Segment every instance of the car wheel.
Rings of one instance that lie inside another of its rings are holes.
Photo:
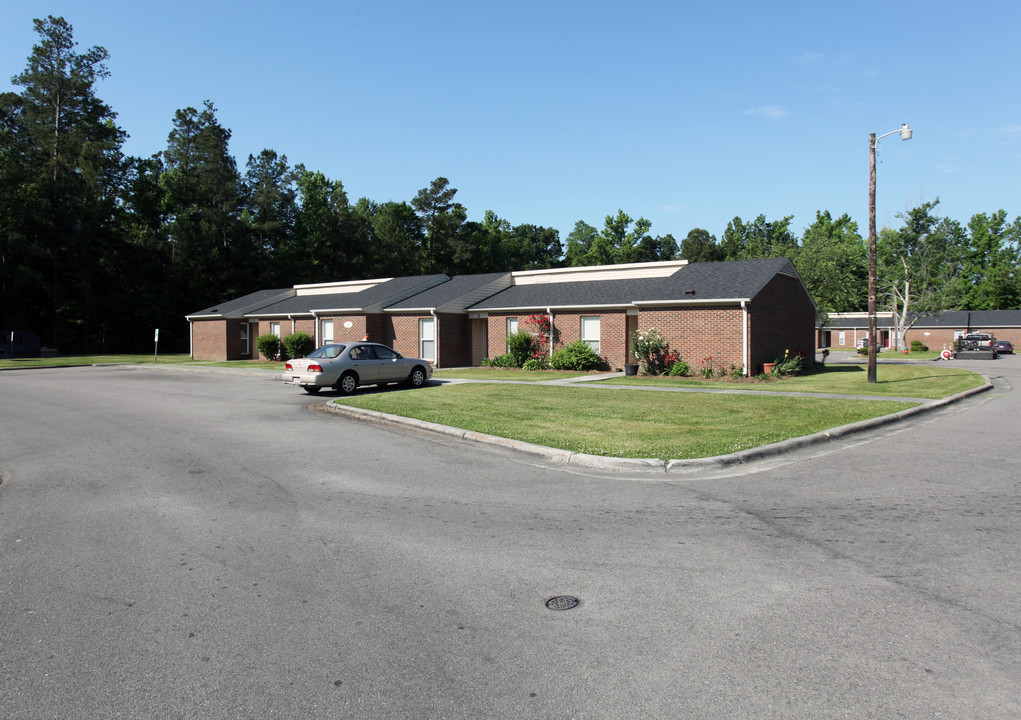
[[[415,367],[408,376],[407,383],[410,387],[418,388],[423,386],[426,380],[426,374],[423,368],[419,367]]]
[[[354,373],[348,372],[343,375],[337,385],[337,389],[344,394],[352,394],[358,386],[358,379]]]
[[[302,387],[304,391],[309,394],[317,394],[321,389],[321,387],[316,385],[306,385]]]

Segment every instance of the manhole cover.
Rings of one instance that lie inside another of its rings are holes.
[[[580,604],[580,600],[578,598],[571,596],[557,596],[550,599],[546,602],[546,607],[552,610],[562,611],[563,610],[568,610],[576,607]]]

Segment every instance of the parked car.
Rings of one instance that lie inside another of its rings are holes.
[[[432,366],[427,360],[405,357],[385,345],[368,342],[328,343],[317,349],[304,358],[288,360],[281,378],[284,382],[302,387],[308,393],[316,393],[325,387],[332,387],[348,395],[361,385],[379,385],[402,382],[412,387],[421,387],[432,375]]]
[[[1011,342],[1007,340],[994,340],[992,346],[997,353],[1002,354],[1013,354],[1013,346]]]

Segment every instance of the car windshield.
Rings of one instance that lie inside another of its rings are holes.
[[[327,345],[317,349],[307,356],[310,358],[336,358],[345,349],[345,345]]]

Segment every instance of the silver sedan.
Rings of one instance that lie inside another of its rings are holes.
[[[432,366],[427,360],[405,357],[388,347],[377,343],[360,342],[325,344],[304,358],[288,360],[281,378],[286,383],[301,386],[307,393],[316,393],[325,387],[332,387],[345,394],[350,394],[361,385],[382,384],[402,382],[412,387],[420,387],[432,376]]]

